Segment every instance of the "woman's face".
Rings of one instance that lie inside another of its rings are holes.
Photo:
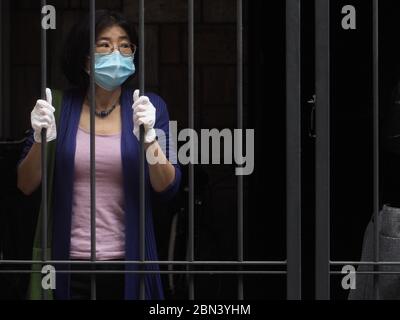
[[[125,48],[130,46],[130,40],[128,35],[124,29],[118,26],[112,26],[102,31],[99,35],[96,40],[96,52],[102,53],[106,53],[108,50],[112,50],[114,48]]]
[[[125,30],[119,26],[115,25],[107,28],[102,31],[98,36],[96,40],[96,45],[95,45],[97,53],[106,53],[111,50],[118,50],[118,48],[126,48],[126,46],[129,46],[130,42],[129,36]],[[90,56],[87,61],[86,66],[87,70],[90,70]]]

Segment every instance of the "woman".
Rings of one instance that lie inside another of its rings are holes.
[[[153,92],[140,96],[139,91],[126,88],[122,85],[135,74],[136,35],[133,28],[120,13],[103,11],[96,11],[95,93],[96,203],[96,260],[139,260],[139,126],[143,124],[145,131],[145,149],[164,161],[146,163],[145,173],[146,193],[146,260],[158,260],[151,211],[151,197],[155,196],[162,200],[170,199],[178,191],[181,175],[179,166],[167,160],[175,156],[169,147],[168,130],[169,118],[165,102]],[[38,100],[31,113],[32,132],[18,165],[18,188],[26,195],[31,194],[41,184],[41,129],[46,127],[49,152],[54,148],[54,162],[49,161],[49,174],[52,178],[49,185],[51,233],[51,260],[91,260],[90,237],[90,116],[89,88],[90,60],[90,19],[84,19],[72,29],[67,39],[63,59],[63,71],[74,88],[63,92],[59,111],[53,103],[51,90],[46,90],[47,100]],[[140,275],[134,273],[120,274],[97,277],[97,299],[125,298],[138,300]],[[56,299],[90,299],[90,276],[57,272],[56,277],[56,288],[53,293]],[[145,276],[146,299],[164,299],[160,274],[152,273]],[[156,139],[156,129],[164,131],[166,148]],[[40,247],[36,240],[33,256],[40,259]],[[128,270],[137,270],[138,266],[130,264],[124,267]],[[56,271],[69,268],[68,266],[55,265]],[[37,285],[39,280],[32,277],[31,287]],[[156,265],[149,265],[148,269],[159,269]],[[37,241],[40,231],[38,227],[36,237]],[[73,264],[71,268],[80,268]],[[31,297],[37,297],[34,292]]]

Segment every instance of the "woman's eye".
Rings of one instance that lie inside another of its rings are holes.
[[[130,44],[124,43],[119,46],[123,48],[127,48],[130,46],[128,45]]]

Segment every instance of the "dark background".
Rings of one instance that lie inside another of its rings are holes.
[[[373,161],[372,30],[372,1],[331,1],[331,261],[360,261],[364,231],[373,213]],[[265,250],[278,256],[285,254],[284,232],[285,188],[285,29],[284,21],[285,15],[283,0],[265,3],[257,2],[251,24],[254,28],[250,36],[250,69],[254,72],[250,77],[250,99],[257,99],[254,120],[249,125],[258,131],[257,156],[257,173],[252,176],[254,192],[250,192],[253,203],[260,203],[259,210],[265,212],[265,224],[257,224],[255,229],[265,229]],[[398,143],[387,143],[388,137],[399,133],[398,110],[393,107],[393,92],[399,80],[399,64],[400,48],[396,34],[400,29],[398,15],[400,4],[395,1],[379,1],[380,29],[379,33],[380,147],[380,207],[386,202],[398,207],[400,191]],[[315,139],[312,135],[311,106],[308,102],[315,92],[314,85],[314,1],[302,1],[301,44],[302,60],[302,209],[303,299],[313,299],[315,295],[315,268],[314,263],[315,245],[315,197]],[[344,30],[341,26],[342,15],[341,10],[344,5],[353,5],[356,9],[356,30]],[[347,292],[341,288],[341,277],[331,276],[332,299],[347,299]],[[267,293],[268,298],[281,297],[282,285],[272,281],[275,290],[272,296]]]
[[[368,1],[339,1],[331,1],[331,86],[331,260],[359,260],[364,230],[372,214],[372,141],[372,4]],[[245,4],[245,127],[255,129],[255,169],[252,175],[245,178],[245,260],[284,260],[286,256],[285,185],[285,1],[247,0]],[[196,78],[196,128],[236,128],[236,97],[235,0],[196,0],[195,44]],[[28,115],[40,93],[40,11],[34,1],[12,0],[7,8],[9,14],[8,37],[3,28],[2,108],[10,108],[8,133],[1,141],[20,140],[30,124]],[[151,52],[146,60],[146,74],[147,88],[158,93],[167,101],[171,117],[183,127],[187,127],[186,1],[148,0],[146,22],[147,52]],[[196,169],[196,260],[236,260],[236,179],[233,166],[199,165]],[[315,226],[314,197],[314,138],[312,134],[311,106],[308,102],[314,93],[314,1],[302,1],[302,202],[303,298],[314,299],[314,230]],[[36,209],[40,196],[40,189],[30,197],[23,196],[15,187],[15,162],[22,147],[20,143],[0,145],[1,177],[1,249],[3,259],[29,259]],[[398,79],[399,48],[397,37],[399,3],[393,0],[380,1],[380,91],[381,125],[386,126],[385,118],[390,120],[391,96]],[[67,86],[58,66],[57,54],[66,31],[87,9],[86,1],[48,1],[57,7],[57,31],[49,31],[49,81],[51,86],[61,88]],[[160,258],[166,259],[170,222],[175,213],[179,218],[176,259],[185,260],[187,197],[185,178],[181,192],[174,204],[167,208],[156,207],[155,216]],[[245,276],[245,298],[250,299],[286,299],[286,282],[284,276],[252,276]],[[196,280],[196,298],[236,298],[236,282],[233,276],[198,276]],[[381,203],[385,202],[389,193],[396,194],[396,159],[390,150],[381,148]],[[1,298],[22,298],[27,277],[13,275],[0,275]],[[357,9],[357,30],[341,29],[341,8],[349,3]],[[97,1],[100,8],[111,8],[128,12],[137,22],[137,11],[130,1]],[[186,297],[186,282],[184,276],[175,278],[176,292],[167,292],[172,300]],[[347,294],[340,286],[340,278],[332,277],[332,299],[345,299]]]

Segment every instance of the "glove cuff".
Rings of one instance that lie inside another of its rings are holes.
[[[39,143],[43,142],[41,140],[41,131],[37,132],[36,130],[34,133],[34,138],[35,142]],[[56,139],[56,132],[53,134],[49,135],[49,129],[47,129],[47,135],[46,139],[48,143],[49,142]]]
[[[145,143],[149,143],[153,142],[156,138],[156,132],[154,128],[151,128],[146,131],[145,132],[144,141]],[[140,129],[135,127],[133,131],[134,134],[137,138],[139,142],[140,140]]]
[[[36,132],[35,130],[34,135],[34,141],[37,143],[41,143],[41,136],[40,132]]]
[[[154,128],[151,128],[150,130],[149,128],[145,135],[145,143],[150,143],[154,141],[155,139],[156,141],[156,132]]]

